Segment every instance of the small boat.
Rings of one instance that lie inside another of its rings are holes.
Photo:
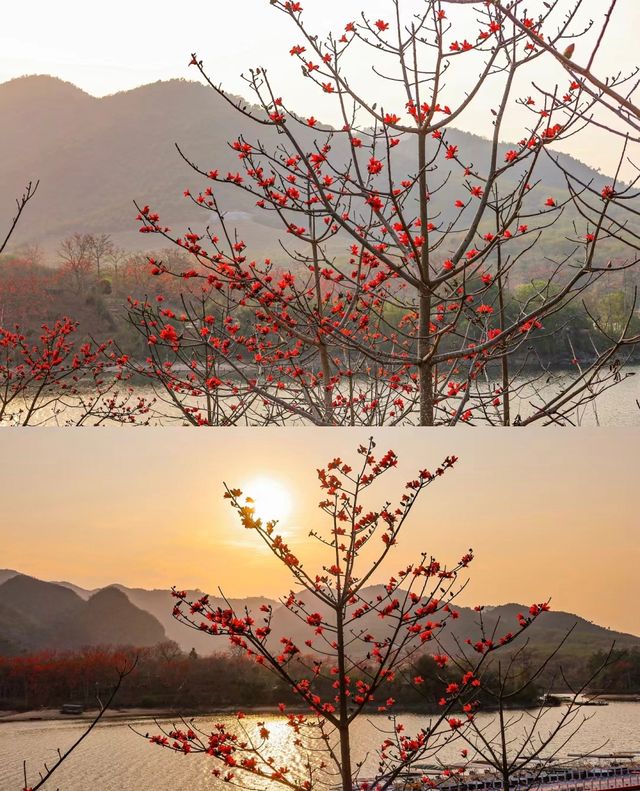
[[[84,713],[84,707],[82,704],[74,703],[66,703],[61,706],[60,711],[61,714],[78,715]]]

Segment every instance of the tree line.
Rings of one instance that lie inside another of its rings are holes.
[[[25,710],[60,707],[69,702],[79,703],[89,709],[95,708],[97,696],[105,697],[116,682],[119,668],[137,658],[135,667],[119,691],[115,704],[120,708],[149,708],[184,713],[260,708],[276,711],[280,702],[295,706],[298,697],[283,683],[275,683],[270,673],[242,655],[230,653],[213,653],[207,656],[183,651],[171,641],[149,648],[103,646],[70,651],[46,650],[15,657],[0,657],[0,710]],[[396,710],[410,710],[431,713],[438,711],[443,688],[457,679],[452,668],[439,666],[433,655],[423,654],[386,686],[385,699],[394,698]],[[615,654],[610,664],[594,681],[589,690],[595,693],[640,694],[640,650],[631,649]],[[537,706],[553,677],[548,673],[514,695],[510,702],[512,708]],[[573,681],[600,666],[607,655],[603,652],[597,652],[574,664],[568,677]],[[492,710],[492,699],[480,687],[478,694],[483,710]],[[534,657],[526,655],[519,660],[523,670],[535,664]],[[568,692],[567,686],[557,678],[552,692]],[[498,671],[489,668],[484,681],[490,686]],[[325,680],[321,693],[328,697],[331,690],[331,681]],[[412,682],[415,678],[422,678],[419,693]],[[375,713],[379,704],[371,703],[368,708]]]

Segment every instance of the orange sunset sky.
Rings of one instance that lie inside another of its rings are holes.
[[[570,611],[615,629],[640,633],[637,605],[639,586],[638,497],[640,433],[627,430],[519,431],[428,429],[220,429],[200,432],[163,428],[139,431],[54,429],[2,433],[0,440],[0,565],[45,579],[68,580],[90,589],[116,582],[141,587],[195,586],[213,593],[219,585],[228,596],[275,595],[288,591],[287,575],[238,523],[223,494],[223,480],[255,496],[260,513],[281,517],[281,532],[309,570],[322,562],[321,549],[307,537],[310,529],[323,527],[315,469],[336,455],[355,462],[357,446],[373,433],[380,454],[392,447],[399,454],[400,466],[382,479],[367,502],[372,507],[401,495],[404,483],[423,467],[434,469],[447,453],[461,457],[456,468],[425,491],[386,570],[391,574],[424,550],[445,562],[455,561],[471,546],[476,554],[460,604],[530,603],[551,597],[553,608]]]

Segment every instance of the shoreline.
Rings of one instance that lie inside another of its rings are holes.
[[[282,715],[277,706],[259,706],[242,708],[227,706],[222,706],[213,711],[201,710],[181,711],[169,708],[148,708],[134,707],[123,709],[108,709],[101,719],[114,721],[132,719],[177,719],[187,719],[199,717],[209,718],[232,715],[240,710],[247,715]],[[0,724],[23,722],[91,722],[98,713],[97,709],[87,709],[81,714],[62,714],[58,708],[49,708],[25,711],[0,711]],[[594,699],[608,702],[629,703],[640,703],[640,694],[615,694],[592,695]],[[396,714],[429,714],[434,712],[408,707],[404,708],[398,707]],[[286,712],[295,713],[306,712],[306,707],[289,705]]]
[[[599,700],[609,702],[640,702],[640,693],[601,693],[603,694],[595,693],[590,693],[588,697],[592,700]]]
[[[236,707],[222,706],[215,711],[183,711],[167,708],[148,708],[134,707],[123,709],[109,709],[103,714],[102,720],[153,719],[186,719],[198,717],[213,717],[221,715],[232,715],[241,710]],[[56,721],[71,722],[91,722],[99,712],[97,708],[87,709],[81,714],[62,714],[58,708],[50,708],[25,711],[0,711],[0,724],[22,722],[52,722]],[[257,707],[240,709],[245,713],[251,715],[282,715],[276,706]],[[303,707],[296,707],[292,705],[287,707],[287,711],[299,713],[307,710]]]

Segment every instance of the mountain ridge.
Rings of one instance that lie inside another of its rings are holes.
[[[227,642],[187,628],[172,617],[174,600],[169,589],[149,589],[129,587],[117,583],[92,590],[85,589],[72,583],[50,583],[9,570],[0,570],[0,633],[11,642],[11,605],[16,606],[16,595],[7,596],[17,584],[6,586],[13,579],[20,578],[17,588],[25,585],[24,580],[31,580],[32,589],[40,593],[45,590],[41,585],[53,587],[49,593],[61,597],[59,589],[66,589],[73,598],[65,597],[78,626],[70,632],[74,646],[84,636],[92,644],[109,642],[135,644],[133,639],[141,623],[145,636],[145,619],[138,614],[143,612],[157,625],[151,633],[160,642],[167,639],[177,642],[184,651],[193,648],[200,653],[205,654],[228,649]],[[562,611],[551,611],[530,628],[530,641],[535,648],[545,648],[559,643],[568,630],[573,628],[571,643],[572,651],[604,650],[615,640],[618,646],[640,646],[640,636],[617,631],[593,623],[582,616]],[[309,636],[308,628],[278,601],[268,597],[229,598],[230,605],[237,611],[244,611],[245,607],[255,614],[259,614],[261,604],[273,606],[272,628],[274,641],[285,634],[302,645]],[[484,607],[483,618],[487,631],[496,630],[497,634],[512,628],[517,621],[517,612],[526,612],[528,606],[512,602]],[[456,634],[471,635],[477,632],[477,613],[470,607],[455,606],[460,614],[456,622]],[[385,625],[373,614],[362,619],[360,626],[375,635],[383,635]],[[31,629],[42,629],[34,612],[34,605],[20,611]],[[104,602],[113,604],[120,618],[127,619],[130,629],[112,618]],[[93,628],[91,617],[101,619],[111,640],[100,639],[105,634]],[[451,651],[454,643],[448,628],[443,633],[442,644]],[[224,600],[211,596],[212,606],[227,607]],[[367,587],[367,597],[374,597],[380,586]],[[190,599],[204,594],[199,590],[188,591]],[[51,632],[44,629],[41,642],[51,638]],[[0,639],[0,653],[8,651]],[[124,605],[124,599],[131,606],[132,610]],[[148,635],[144,644],[150,644]],[[5,580],[7,574],[15,575]],[[439,650],[434,643],[433,651]]]
[[[43,581],[31,576],[18,573],[0,583],[0,651],[12,654],[43,649],[63,649],[105,644],[143,646],[154,645],[167,639],[164,628],[152,614],[135,606],[123,592],[112,586],[105,587],[94,592],[85,600],[66,585]]]
[[[211,217],[183,199],[184,189],[198,190],[203,180],[189,168],[175,149],[175,143],[206,170],[212,167],[237,170],[237,155],[227,143],[242,133],[273,143],[277,136],[272,128],[251,129],[227,103],[201,82],[176,79],[156,82],[97,98],[60,79],[44,75],[29,75],[0,84],[0,108],[4,122],[0,130],[0,175],[4,188],[0,201],[0,218],[12,215],[15,196],[21,194],[28,179],[40,179],[40,188],[13,240],[14,249],[22,244],[38,242],[52,251],[63,237],[74,232],[110,233],[117,244],[131,250],[142,249],[150,243],[147,235],[138,233],[134,200],[150,204],[173,229],[204,228]],[[276,219],[256,208],[254,197],[218,184],[222,208],[230,213],[249,246],[266,255],[279,251],[280,226]],[[488,139],[452,128],[449,142],[458,145],[468,159],[477,163],[488,153]],[[540,163],[540,177],[551,192],[564,190],[564,178],[549,162]],[[605,183],[601,173],[563,153],[558,156],[595,184]],[[396,150],[399,171],[413,167],[413,151],[405,141]],[[439,197],[441,206],[448,206],[454,187],[445,186]],[[310,141],[315,133],[302,127],[299,135]],[[340,158],[341,143],[336,139],[333,150]]]

